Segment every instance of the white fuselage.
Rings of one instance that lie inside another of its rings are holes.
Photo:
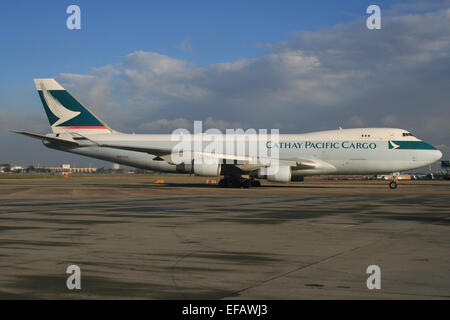
[[[442,158],[442,153],[434,147],[416,138],[406,131],[401,129],[377,128],[362,128],[360,129],[344,129],[291,135],[289,134],[279,135],[279,142],[267,141],[261,145],[268,149],[278,149],[279,159],[284,160],[295,161],[299,159],[325,163],[326,165],[313,168],[303,168],[299,170],[292,169],[292,176],[304,176],[322,174],[368,174],[391,173],[414,169],[428,165]],[[64,148],[48,142],[44,142],[48,147],[138,168],[169,172],[180,172],[179,167],[154,155],[144,152],[131,151],[99,146],[101,144],[140,147],[145,148],[170,149],[177,145],[178,141],[172,141],[171,135],[126,134],[121,133],[99,134],[91,134],[87,133],[82,135],[88,139],[83,147],[73,148]],[[245,174],[252,168],[244,165],[240,167]],[[64,139],[72,139],[69,133],[59,135]],[[223,140],[224,146],[223,150],[227,150]],[[54,133],[47,136],[55,136]]]

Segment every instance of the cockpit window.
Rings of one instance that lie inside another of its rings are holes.
[[[404,131],[403,135],[404,137],[407,136],[412,136],[412,134],[408,132],[405,133]]]

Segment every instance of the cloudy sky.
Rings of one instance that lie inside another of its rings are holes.
[[[179,127],[191,128],[193,120],[203,120],[206,127],[227,128],[279,128],[281,133],[298,133],[342,127],[395,127],[409,129],[418,137],[441,148],[448,159],[450,154],[450,1],[317,1],[307,4],[296,1],[141,1],[107,1],[39,1],[7,1],[0,15],[2,46],[0,57],[3,72],[0,78],[0,163],[58,165],[65,161],[77,166],[92,165],[110,167],[106,163],[47,149],[37,141],[14,135],[8,130],[16,129],[45,133],[50,129],[32,81],[36,77],[54,77],[113,128],[125,132],[169,133]],[[67,6],[75,2],[82,8],[81,30],[66,30]],[[371,3],[381,6],[382,30],[368,30],[366,26],[366,9]]]

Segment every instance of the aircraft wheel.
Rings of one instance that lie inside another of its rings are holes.
[[[219,187],[223,188],[227,187],[228,183],[227,179],[221,179],[218,184]]]
[[[244,188],[249,188],[251,184],[249,179],[242,179],[241,183],[241,187]]]
[[[241,188],[242,186],[242,184],[239,178],[233,178],[228,185],[229,187],[234,188]]]
[[[256,187],[261,187],[261,184],[259,180],[253,180],[251,184],[251,186]]]
[[[396,189],[398,184],[397,183],[396,181],[391,181],[389,184],[390,189]]]

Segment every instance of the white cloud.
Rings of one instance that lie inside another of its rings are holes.
[[[115,129],[123,131],[168,132],[176,128],[192,125],[193,120],[204,120],[207,125],[221,129],[237,127],[246,128],[280,128],[282,132],[304,132],[348,126],[384,126],[405,128],[432,144],[448,144],[450,111],[449,105],[450,97],[450,13],[446,8],[429,12],[388,15],[383,15],[383,29],[369,32],[361,19],[353,22],[313,32],[300,32],[288,41],[266,44],[267,53],[258,58],[240,59],[200,67],[188,61],[153,52],[137,51],[131,53],[115,64],[95,68],[88,74],[61,74],[59,79],[97,114]]]
[[[192,126],[191,122],[186,119],[180,118],[173,120],[161,119],[143,123],[139,126],[138,130],[143,130],[149,132],[159,132],[170,133],[174,130],[180,128],[189,128]]]
[[[123,128],[145,130],[163,129],[162,122],[155,120],[149,122],[145,119],[165,119],[170,122],[177,119],[196,120],[214,119],[229,124],[238,123],[244,127],[274,127],[275,123],[284,129],[304,131],[334,128],[341,124],[353,126],[391,126],[407,128],[425,137],[442,139],[448,133],[442,120],[450,117],[448,105],[450,78],[450,62],[450,21],[446,9],[420,14],[416,13],[383,18],[383,30],[369,31],[361,20],[314,32],[300,32],[290,41],[271,44],[269,53],[259,58],[237,60],[199,67],[185,60],[178,59],[154,52],[135,51],[126,56],[122,62],[96,69],[89,75],[60,75],[82,96],[99,105],[100,110],[114,110],[107,115],[114,124]]]

